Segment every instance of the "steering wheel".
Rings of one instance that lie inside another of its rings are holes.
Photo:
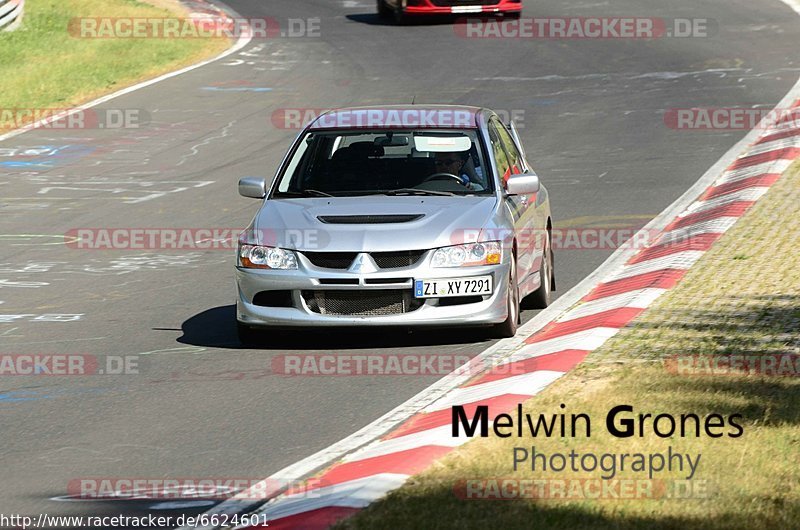
[[[439,172],[431,175],[426,178],[423,183],[436,180],[443,180],[450,179],[454,180],[463,186],[464,185],[462,179],[458,176],[454,174],[445,172]]]

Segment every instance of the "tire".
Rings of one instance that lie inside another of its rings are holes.
[[[258,331],[251,327],[241,323],[242,322],[237,321],[237,334],[239,341],[242,346],[248,346],[255,345],[259,342],[258,340],[260,335]]]
[[[377,0],[377,11],[380,18],[387,20],[391,18],[393,14],[392,10],[387,5],[384,0]]]
[[[513,12],[508,12],[504,13],[504,17],[508,19],[520,19],[522,14],[522,11],[517,11]]]
[[[551,302],[552,290],[554,286],[554,273],[553,266],[554,262],[550,234],[545,242],[544,257],[539,271],[540,279],[540,287],[528,297],[530,301],[532,309],[543,309],[549,306]]]
[[[408,16],[403,9],[402,5],[398,5],[395,9],[393,13],[394,19],[395,24],[402,26],[407,25],[409,21],[409,17]]]
[[[511,268],[509,276],[509,287],[507,293],[508,314],[507,319],[503,322],[494,326],[492,335],[496,338],[509,338],[515,336],[520,320],[520,310],[519,287],[517,282],[516,261],[516,257],[512,255]]]

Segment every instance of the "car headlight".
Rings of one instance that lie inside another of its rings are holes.
[[[297,269],[297,259],[294,251],[265,246],[245,244],[240,244],[238,253],[239,265],[245,268],[290,270]]]
[[[474,243],[440,248],[435,251],[432,258],[432,266],[437,267],[454,267],[488,265],[500,264],[502,262],[503,254],[501,242],[493,241],[491,242]]]

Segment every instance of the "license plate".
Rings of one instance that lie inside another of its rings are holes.
[[[450,11],[455,14],[468,13],[478,13],[482,12],[482,6],[478,5],[479,6],[453,6]]]
[[[477,277],[424,280],[420,279],[415,281],[415,298],[433,298],[463,296],[482,295],[492,294],[492,275]]]

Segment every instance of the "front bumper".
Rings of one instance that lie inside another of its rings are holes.
[[[464,2],[451,2],[456,5],[437,5],[430,0],[421,0],[418,5],[414,5],[408,4],[403,8],[403,12],[410,15],[461,14],[465,15],[487,13],[487,14],[521,12],[523,8],[522,2],[512,2],[507,0],[503,0],[492,4],[484,4],[478,3],[472,4],[468,4]],[[449,2],[438,2],[441,4],[445,4]]]
[[[313,327],[364,326],[463,326],[502,323],[507,317],[507,294],[509,271],[509,264],[458,268],[433,268],[428,265],[428,255],[417,266],[382,270],[370,273],[354,273],[344,270],[333,270],[316,267],[301,257],[297,270],[273,270],[236,268],[237,298],[237,321],[255,327]],[[408,298],[413,298],[413,280],[458,278],[488,275],[493,276],[493,294],[461,300],[471,302],[452,305],[452,299],[426,299],[416,302],[420,306],[401,313],[364,316],[357,315],[325,314],[313,311],[308,302],[308,294],[317,291],[346,291],[363,293],[367,291],[396,291]],[[256,295],[265,291],[290,291],[290,307],[268,307],[254,303]],[[331,282],[351,282],[351,284],[337,284]]]

